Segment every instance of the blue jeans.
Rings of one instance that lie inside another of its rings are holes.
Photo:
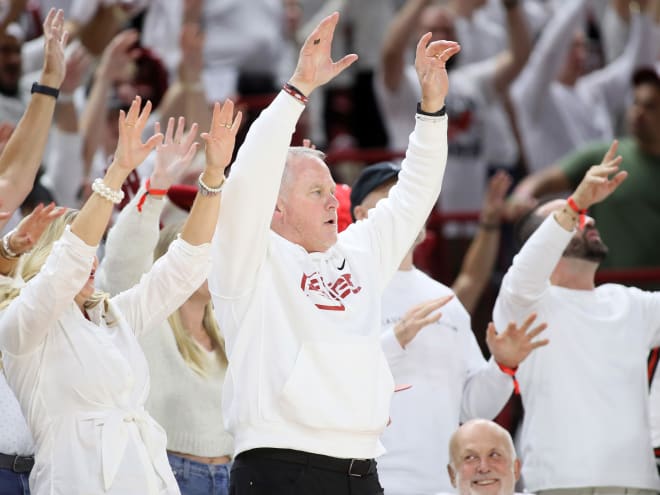
[[[29,495],[29,486],[28,481],[29,477],[29,473],[16,473],[7,469],[0,469],[0,494],[5,495]]]
[[[183,495],[228,495],[229,487],[229,476],[230,464],[218,465],[211,465],[197,462],[178,456],[172,454],[168,452],[168,459],[182,494]]]

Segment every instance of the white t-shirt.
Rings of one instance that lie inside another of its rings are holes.
[[[535,350],[519,367],[517,373],[525,414],[522,427],[519,454],[522,460],[522,474],[526,489],[533,491],[569,488],[598,487],[619,487],[659,490],[660,484],[652,449],[648,409],[649,405],[646,357],[651,348],[660,344],[660,294],[614,284],[602,285],[593,290],[577,290],[551,285],[550,276],[574,233],[564,230],[550,215],[521,249],[503,280],[493,316],[498,329],[510,321],[521,321],[532,311],[538,314],[538,321],[548,323],[543,336],[551,341],[548,346]]]
[[[381,311],[383,332],[381,342],[397,385],[410,384],[412,388],[393,395],[390,412],[392,423],[386,428],[381,438],[387,452],[378,459],[379,477],[387,495],[431,495],[436,491],[452,491],[446,468],[449,460],[448,447],[450,437],[462,421],[478,417],[492,419],[497,415],[510,396],[513,388],[511,378],[500,371],[493,361],[485,361],[471,328],[469,314],[456,297],[440,310],[443,315],[441,319],[425,328],[402,350],[392,330],[411,307],[427,300],[452,294],[451,289],[439,283],[417,269],[407,271],[398,270],[384,292]]]

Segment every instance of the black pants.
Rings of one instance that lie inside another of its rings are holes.
[[[229,495],[380,495],[384,493],[379,482],[374,460],[370,469],[364,468],[364,461],[359,461],[361,465],[354,469],[350,466],[350,461],[292,450],[282,449],[256,449],[240,453],[234,461],[231,470]],[[345,472],[342,466],[347,463]]]

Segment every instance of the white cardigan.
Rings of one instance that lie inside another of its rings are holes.
[[[153,331],[141,336],[139,340],[148,362],[151,379],[151,389],[145,406],[148,411],[166,431],[168,450],[206,457],[232,456],[233,451],[233,440],[223,425],[221,408],[222,392],[226,366],[219,362],[204,376],[197,373],[185,362],[177,346],[172,329],[166,319],[155,323]],[[104,258],[97,272],[98,285],[114,295],[136,284],[143,273],[147,272],[153,264],[153,253],[159,238],[159,218],[166,201],[147,196],[140,213],[136,205],[145,191],[143,186],[133,199],[122,211],[108,234]],[[130,253],[125,248],[127,239],[132,239]],[[216,354],[209,354],[207,358],[217,360]]]
[[[26,286],[0,317],[0,342],[8,381],[18,398],[36,442],[35,466],[29,479],[32,495],[87,495],[91,493],[120,494],[178,494],[179,490],[168,463],[165,448],[166,438],[163,431],[143,408],[149,389],[149,377],[147,364],[136,337],[164,318],[183,302],[205,279],[209,266],[209,245],[193,246],[181,240],[175,241],[170,250],[136,286],[109,300],[109,312],[103,315],[101,306],[91,312],[89,322],[72,300],[89,277],[96,248],[87,245],[67,228],[39,273]],[[111,319],[116,322],[111,327],[105,322]]]

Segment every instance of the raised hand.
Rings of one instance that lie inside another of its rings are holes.
[[[204,41],[205,37],[203,32],[197,23],[190,22],[182,25],[182,28],[180,37],[181,61],[179,65],[179,79],[184,83],[195,83],[199,81],[203,66],[204,59],[203,55]]]
[[[151,151],[163,141],[163,134],[157,133],[152,136],[144,143],[142,143],[142,133],[146,124],[151,111],[151,102],[148,101],[140,112],[141,98],[136,96],[126,114],[123,110],[120,110],[118,125],[119,129],[119,135],[117,147],[115,153],[114,162],[125,172],[129,173],[140,165]]]
[[[60,87],[61,92],[65,94],[71,94],[79,87],[85,74],[90,66],[92,61],[91,57],[85,48],[81,45],[79,45],[66,57],[65,68],[65,75]]]
[[[331,49],[334,33],[340,14],[336,12],[322,20],[305,41],[300,51],[297,65],[293,75],[289,82],[307,96],[315,89],[331,80],[357,60],[358,56],[354,54],[348,54],[335,63],[331,57]]]
[[[443,313],[436,313],[436,311],[449,302],[455,296],[449,295],[442,297],[426,301],[412,307],[394,327],[394,334],[402,348],[405,348],[417,335],[422,329],[431,324],[438,321],[441,317]]]
[[[10,235],[8,239],[8,244],[12,252],[19,254],[29,251],[36,243],[51,222],[65,213],[68,209],[57,207],[53,202],[46,206],[39,204],[31,213],[24,217]]]
[[[195,141],[198,131],[198,126],[195,122],[184,136],[185,119],[181,116],[174,132],[175,118],[169,119],[163,142],[156,146],[156,158],[153,172],[150,179],[150,187],[156,189],[168,189],[172,184],[176,183],[191,164],[199,146]],[[157,121],[155,125],[155,135],[160,134],[160,125]]]
[[[132,63],[140,54],[140,49],[134,47],[139,38],[138,32],[129,28],[117,34],[103,52],[97,73],[101,78],[107,82],[112,82],[126,79]]]
[[[547,328],[547,324],[543,323],[538,325],[531,330],[529,329],[536,319],[537,314],[531,314],[525,321],[522,326],[518,327],[513,322],[509,323],[504,331],[498,334],[493,323],[489,323],[487,330],[486,339],[487,345],[493,357],[498,364],[515,369],[533,350],[548,344],[549,340],[545,339],[533,340]]]
[[[457,42],[441,40],[429,43],[433,34],[429,32],[422,36],[417,45],[415,65],[422,93],[421,106],[424,111],[431,113],[439,111],[442,107],[449,88],[447,71],[445,65],[450,58],[460,51],[460,46]]]
[[[593,205],[602,201],[610,195],[625,179],[628,175],[626,171],[618,171],[622,161],[622,156],[617,156],[618,145],[618,141],[614,140],[608,150],[605,154],[600,164],[591,166],[576,189],[572,196],[577,206],[581,209],[587,209]]]
[[[482,223],[489,225],[499,224],[504,214],[506,201],[505,200],[507,192],[512,183],[511,175],[500,169],[489,181],[482,207],[480,218]]]
[[[242,113],[238,112],[234,118],[234,104],[231,100],[227,99],[222,106],[217,101],[214,105],[211,127],[208,133],[201,133],[201,137],[205,142],[206,166],[204,173],[219,177],[220,175],[224,176],[224,170],[229,164],[231,160],[234,148],[236,135],[240,127],[242,117]]]
[[[43,24],[44,40],[45,47],[44,62],[40,83],[55,88],[59,88],[65,76],[65,55],[64,51],[68,40],[68,32],[64,30],[64,14],[62,10],[56,10],[51,8]]]

